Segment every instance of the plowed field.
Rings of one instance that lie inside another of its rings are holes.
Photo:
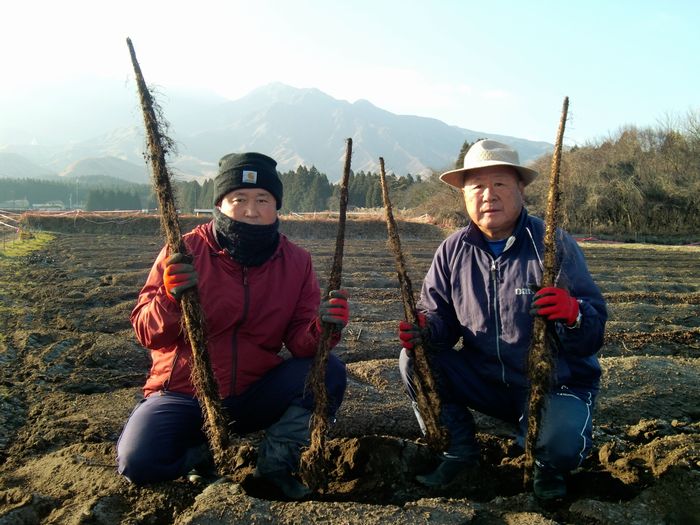
[[[555,506],[543,507],[522,486],[523,455],[515,447],[510,428],[484,416],[479,416],[482,460],[477,472],[446,492],[430,492],[412,479],[435,460],[424,444],[398,376],[396,326],[402,314],[393,257],[386,247],[383,223],[351,221],[345,247],[343,286],[351,293],[351,321],[335,353],[348,364],[349,389],[328,441],[334,463],[327,492],[301,504],[281,501],[251,480],[258,434],[242,438],[238,452],[242,465],[236,482],[204,486],[180,480],[139,489],[117,475],[114,462],[116,438],[138,398],[149,364],[148,354],[134,339],[128,318],[138,292],[163,241],[153,224],[102,221],[94,227],[69,221],[32,225],[54,233],[37,251],[0,260],[0,524],[112,524],[317,523],[632,524],[700,524],[700,248],[614,244],[583,244],[588,263],[608,302],[610,317],[605,345],[600,353],[604,374],[594,422],[595,451],[582,467],[570,478],[570,497]],[[400,224],[411,278],[417,291],[443,233],[427,224]],[[311,252],[323,290],[334,251],[334,226],[323,223],[292,224],[282,230]]]

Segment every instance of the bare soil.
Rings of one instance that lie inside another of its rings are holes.
[[[242,437],[237,452],[241,466],[232,481],[200,486],[183,479],[142,488],[132,486],[115,472],[115,442],[140,393],[149,364],[148,353],[135,341],[128,318],[138,292],[162,243],[154,222],[102,220],[93,224],[72,220],[32,226],[54,231],[56,237],[39,251],[17,258],[0,259],[0,524],[211,524],[220,523],[467,524],[700,524],[700,248],[584,244],[590,268],[609,302],[610,317],[606,342],[600,354],[604,375],[594,422],[595,448],[589,460],[569,478],[570,495],[563,502],[543,507],[523,486],[523,454],[515,446],[511,428],[479,414],[482,465],[445,491],[429,491],[416,483],[413,476],[434,466],[435,459],[424,444],[398,376],[396,325],[402,314],[393,257],[386,247],[383,223],[350,221],[345,249],[343,284],[351,294],[351,321],[335,353],[348,364],[349,387],[328,444],[332,460],[328,490],[306,502],[287,502],[251,478],[259,435]],[[430,225],[401,223],[401,234],[416,292],[444,233]],[[334,229],[324,223],[288,222],[282,230],[312,253],[322,288],[334,253]]]

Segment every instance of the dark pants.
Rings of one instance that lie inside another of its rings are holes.
[[[202,445],[206,443],[206,437],[202,430],[204,418],[197,398],[173,392],[153,393],[139,402],[131,414],[117,444],[117,456],[118,470],[134,483],[141,484],[173,479],[182,476],[198,462],[202,460]],[[222,403],[231,423],[231,430],[237,434],[244,434],[268,428],[279,420],[292,404],[313,412],[313,394],[306,387],[306,378],[314,360],[310,359],[289,359],[273,369],[240,395],[227,398]],[[335,356],[329,355],[326,373],[326,381],[330,416],[334,415],[342,402],[346,386],[346,366]]]
[[[439,352],[431,356],[431,364],[437,379],[439,392],[442,402],[441,423],[447,427],[450,435],[450,444],[446,453],[447,457],[464,461],[472,461],[478,457],[479,451],[475,436],[476,430],[473,416],[469,408],[513,424],[517,426],[517,440],[522,448],[527,430],[527,415],[528,389],[520,387],[510,387],[501,382],[489,381],[479,375],[462,356],[460,352],[450,350]],[[574,389],[561,385],[552,389],[546,401],[534,453],[537,463],[545,469],[561,472],[567,472],[578,467],[590,451],[592,443],[592,408],[595,392],[583,389]],[[399,366],[402,378],[411,399],[415,402],[415,390],[412,383],[413,358],[404,349],[400,356]]]

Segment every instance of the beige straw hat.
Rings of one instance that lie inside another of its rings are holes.
[[[465,174],[469,171],[484,167],[501,165],[510,166],[518,172],[524,184],[528,185],[538,176],[538,172],[520,165],[519,156],[516,150],[505,144],[493,140],[485,139],[477,142],[472,145],[467,152],[464,158],[463,168],[452,170],[444,173],[439,177],[442,181],[459,189],[463,189]]]

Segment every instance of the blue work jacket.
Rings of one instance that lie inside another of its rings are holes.
[[[423,284],[419,306],[429,320],[431,345],[439,351],[458,351],[483,377],[515,387],[527,387],[527,359],[533,327],[533,316],[529,313],[534,294],[533,287],[541,282],[543,272],[544,240],[544,223],[541,219],[531,216],[523,209],[517,225],[501,254],[494,257],[478,227],[472,223],[446,238],[438,248]],[[573,238],[562,230],[557,230],[557,247],[558,271],[555,285],[566,289],[579,303],[582,316],[579,327],[569,328],[558,322],[552,324],[560,344],[554,349],[555,367],[554,384],[597,391],[601,372],[596,354],[602,345],[607,314],[605,302],[587,267],[583,253]]]

